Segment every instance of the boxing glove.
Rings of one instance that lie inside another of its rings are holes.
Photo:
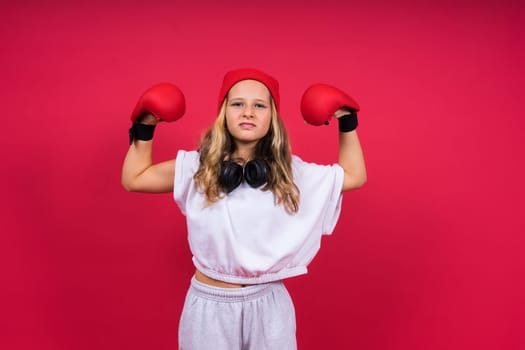
[[[148,113],[153,115],[157,120],[169,122],[175,121],[181,118],[185,112],[185,98],[179,88],[172,84],[168,83],[163,83],[150,87],[140,98],[131,115],[131,120],[134,122],[138,122],[140,117]]]
[[[332,118],[337,110],[345,107],[351,110],[350,114],[354,115],[356,119],[356,113],[360,108],[357,102],[354,100],[344,92],[332,86],[324,84],[315,84],[306,89],[301,100],[301,112],[304,119],[308,124],[317,125],[328,124],[330,119]]]
[[[183,94],[175,85],[167,83],[162,83],[151,87],[140,97],[131,115],[132,125],[129,131],[129,141],[131,145],[134,139],[145,141],[150,141],[153,137],[155,125],[146,125],[141,123],[141,119],[144,115],[151,114],[159,121],[173,122],[179,119],[185,114],[185,99]]]

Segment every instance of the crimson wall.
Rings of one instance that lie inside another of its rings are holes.
[[[363,188],[344,194],[342,215],[333,236],[325,238],[308,274],[287,282],[297,308],[299,349],[407,349],[524,349],[525,298],[523,149],[524,119],[520,110],[524,88],[523,6],[516,1],[405,2],[269,1],[259,2],[93,2],[21,2],[0,5],[2,135],[1,139],[0,340],[1,349],[176,349],[179,314],[192,272],[185,222],[171,196],[128,193],[120,185],[121,166],[128,147],[129,116],[142,90],[163,80],[177,84],[186,96],[187,112],[183,120],[156,128],[154,161],[174,158],[178,149],[195,149],[202,131],[213,121],[222,74],[231,68],[256,67],[276,76],[281,84],[282,112],[296,154],[306,160],[323,164],[337,161],[337,126],[311,127],[302,122],[298,103],[306,86],[320,81],[344,89],[361,104],[359,135],[367,162],[368,182]]]

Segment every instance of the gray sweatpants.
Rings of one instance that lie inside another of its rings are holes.
[[[294,305],[288,292],[281,281],[239,288],[220,288],[207,285],[198,281],[193,277],[186,298],[179,325],[179,346],[181,350],[289,350],[296,349],[296,326]]]

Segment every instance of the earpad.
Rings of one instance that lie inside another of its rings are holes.
[[[244,170],[244,177],[247,183],[252,187],[256,188],[261,186],[267,182],[270,170],[268,163],[264,160],[259,159],[255,159],[250,161],[245,165]]]
[[[219,181],[222,188],[226,193],[230,193],[242,183],[244,178],[251,187],[256,188],[261,186],[267,182],[270,172],[269,164],[265,160],[255,159],[245,163],[244,169],[239,163],[228,161],[223,161],[219,177]]]
[[[243,180],[243,168],[239,163],[226,161],[222,163],[221,171],[219,177],[219,181],[223,190],[227,193],[229,193],[239,186]]]

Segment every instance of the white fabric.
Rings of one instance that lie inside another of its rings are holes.
[[[270,282],[306,273],[308,265],[318,251],[322,234],[331,234],[340,215],[342,197],[341,193],[344,176],[344,171],[338,164],[330,165],[319,165],[302,161],[299,157],[293,155],[292,166],[294,180],[300,191],[299,211],[294,214],[287,213],[283,206],[275,205],[273,192],[252,188],[244,182],[228,195],[211,205],[205,206],[205,197],[194,184],[193,177],[199,166],[199,154],[195,151],[181,151],[177,155],[175,167],[174,199],[187,219],[188,237],[194,265],[202,272],[212,278],[231,283],[250,284]]]

